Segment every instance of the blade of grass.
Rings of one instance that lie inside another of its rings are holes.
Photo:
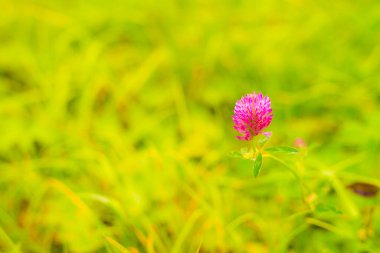
[[[352,239],[353,237],[353,235],[344,230],[340,229],[337,227],[333,225],[323,221],[313,218],[307,218],[306,221],[308,224],[316,226],[324,229],[328,231],[332,232],[345,238]]]
[[[2,248],[2,249],[6,249],[7,251],[14,252],[20,252],[18,246],[16,246],[9,236],[8,236],[4,230],[0,227],[0,240]]]
[[[184,250],[182,247],[184,243],[186,238],[189,234],[191,230],[195,224],[196,221],[202,216],[203,212],[199,210],[198,210],[194,212],[193,213],[190,217],[187,222],[183,227],[183,228],[179,234],[176,241],[175,242],[171,251],[169,252],[173,253],[177,253],[184,252]]]
[[[109,244],[113,245],[113,246],[121,252],[124,253],[130,253],[130,251],[128,250],[115,240],[110,237],[106,236],[105,238]]]
[[[349,215],[353,218],[357,218],[359,214],[359,213],[358,209],[354,203],[348,195],[346,189],[339,179],[334,175],[331,175],[331,182],[333,187],[337,193],[341,202],[343,206],[346,210]]]

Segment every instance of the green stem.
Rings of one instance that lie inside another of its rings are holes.
[[[254,138],[252,140],[252,151],[254,155],[255,158],[257,154],[257,149],[258,151],[257,146],[257,140],[258,139]]]
[[[286,167],[289,171],[297,180],[300,186],[301,190],[302,197],[304,202],[311,208],[309,204],[306,200],[306,196],[310,193],[310,191],[307,187],[302,181],[302,180],[296,171],[290,166],[285,162],[277,157],[267,153],[263,155],[266,157],[268,157],[280,163]]]

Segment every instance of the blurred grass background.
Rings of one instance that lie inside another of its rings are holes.
[[[380,252],[380,222],[377,198],[363,198],[346,189],[344,185],[359,181],[379,186],[380,94],[380,2],[374,0],[354,1],[332,1],[288,0],[247,1],[239,0],[212,1],[94,0],[90,1],[0,0],[0,225],[0,248],[1,252],[254,252]],[[273,132],[271,145],[291,145],[299,136],[312,148],[293,160],[310,190],[306,200],[319,208],[308,211],[295,178],[280,164],[265,160],[260,177],[253,179],[251,163],[228,158],[228,152],[249,145],[235,139],[231,117],[235,101],[245,94],[260,90],[271,98],[275,117],[269,130]],[[333,181],[329,176],[332,171],[339,171]]]

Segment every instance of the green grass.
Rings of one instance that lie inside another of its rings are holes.
[[[363,198],[345,186],[359,181],[380,187],[380,43],[380,3],[374,0],[356,1],[269,0],[265,1],[171,1],[135,0],[121,1],[0,0],[0,252],[170,252],[379,252],[380,232],[379,197]],[[296,137],[301,137],[309,147],[296,155],[279,155],[280,163],[265,156],[259,176],[254,179],[252,162],[229,157],[229,153],[250,145],[236,139],[231,118],[235,100],[252,91],[261,91],[271,98],[275,117],[269,129],[273,134],[268,146],[292,146]],[[297,172],[298,180],[289,170]]]

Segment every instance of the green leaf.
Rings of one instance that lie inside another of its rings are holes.
[[[264,136],[258,140],[258,143],[261,148],[269,141],[270,137]]]
[[[236,158],[243,158],[243,156],[241,152],[235,151],[233,151],[229,153],[229,157]]]
[[[246,148],[241,148],[240,152],[243,154],[250,152],[249,151],[249,149],[245,147]]]
[[[241,153],[243,158],[245,159],[252,160],[252,159],[254,156],[254,151],[252,150],[248,150],[247,148],[243,148],[242,150],[241,148]]]
[[[247,148],[243,148],[239,151],[233,151],[229,153],[229,156],[233,158],[237,158],[248,159],[246,156],[251,153]]]
[[[262,166],[262,155],[263,154],[259,153],[256,158],[254,162],[253,169],[254,178],[255,177],[257,177],[259,173]]]
[[[294,154],[299,152],[298,149],[291,147],[285,146],[281,146],[279,147],[270,147],[265,149],[266,152],[273,153],[283,153]]]

